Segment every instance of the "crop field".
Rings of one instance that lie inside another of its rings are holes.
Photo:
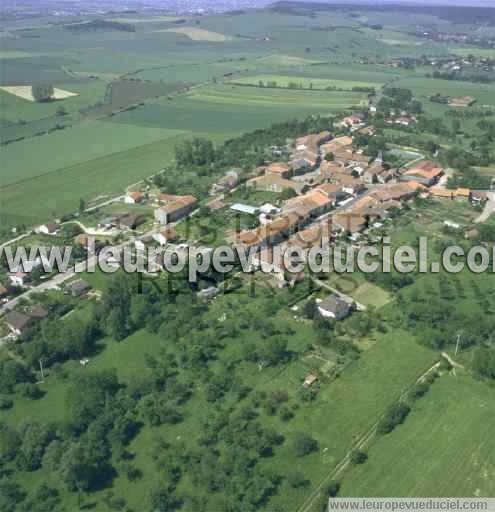
[[[495,49],[486,49],[473,47],[471,48],[454,48],[450,50],[452,54],[458,55],[464,57],[471,55],[478,57],[489,58],[495,58]]]
[[[449,374],[442,376],[432,387],[429,393],[415,405],[405,423],[390,434],[378,439],[369,450],[369,460],[361,466],[355,467],[344,476],[341,495],[346,496],[437,496],[460,497],[489,497],[495,494],[495,441],[491,432],[493,423],[491,417],[495,402],[494,390],[485,383],[478,381],[458,370],[456,376]]]
[[[38,176],[11,186],[0,192],[2,209],[1,216],[3,225],[28,224],[38,223],[43,219],[51,218],[56,215],[62,215],[76,210],[81,197],[87,200],[103,194],[123,193],[126,185],[157,172],[173,158],[175,144],[190,136],[189,132],[165,140],[161,140],[81,163],[44,176]],[[217,138],[209,136],[215,140],[221,140],[222,134],[218,134]],[[231,134],[224,134],[223,139],[227,138]]]
[[[328,89],[332,88],[340,90],[352,91],[353,88],[373,88],[378,89],[382,87],[384,83],[370,82],[364,82],[333,79],[328,79],[309,77],[298,77],[283,75],[256,75],[254,76],[243,77],[231,79],[233,83],[241,85],[248,85],[266,87],[271,83],[270,87],[292,88],[311,89]]]
[[[112,122],[173,129],[221,133],[229,132],[238,133],[269,126],[273,123],[287,120],[296,117],[303,117],[313,113],[328,114],[336,110],[343,110],[364,101],[366,96],[361,93],[352,93],[333,91],[313,91],[271,90],[267,89],[260,91],[254,88],[220,84],[193,89],[186,95],[169,100],[163,99],[135,110],[113,116]]]
[[[40,137],[9,145],[2,149],[2,171],[1,182],[2,192],[11,185],[54,172],[94,159],[121,152],[146,144],[179,136],[184,133],[180,131],[129,126],[98,121],[90,121]]]
[[[476,98],[479,106],[486,105],[495,106],[495,85],[491,84],[483,84],[460,81],[445,80],[422,78],[404,78],[395,83],[397,86],[411,89],[420,101],[424,103],[425,107],[433,108],[431,103],[428,100],[429,96],[437,93],[454,97],[457,96],[472,96]],[[444,106],[440,105],[440,107],[447,108]]]
[[[34,102],[35,100],[32,93],[32,86],[5,86],[0,88],[6,92],[14,95],[18,97],[29,101]],[[62,100],[70,98],[78,95],[79,94],[68,91],[62,89],[54,88],[52,96],[53,100]]]
[[[216,32],[209,31],[204,29],[193,27],[181,27],[179,28],[172,28],[160,30],[157,32],[170,32],[178,34],[183,35],[194,41],[219,42],[224,42],[228,40],[228,37],[223,34]]]
[[[27,122],[55,116],[57,110],[61,105],[69,113],[78,114],[80,109],[104,100],[106,86],[105,82],[98,80],[87,80],[89,81],[68,84],[55,82],[55,88],[68,89],[78,95],[66,99],[60,102],[55,101],[44,103],[39,103],[27,101],[5,91],[0,88],[0,118],[14,122],[21,120]]]

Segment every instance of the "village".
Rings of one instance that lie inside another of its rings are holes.
[[[225,217],[232,219],[217,239],[244,249],[259,247],[251,263],[251,272],[261,270],[279,287],[290,286],[304,278],[304,273],[293,275],[272,256],[292,246],[299,246],[305,255],[325,240],[331,244],[344,243],[359,246],[378,242],[386,227],[415,198],[432,198],[443,201],[466,201],[473,205],[483,205],[492,197],[490,192],[460,188],[452,190],[447,188],[449,171],[436,162],[413,153],[408,162],[396,167],[387,164],[382,151],[373,159],[355,146],[356,136],[375,136],[372,117],[376,109],[370,104],[370,116],[358,113],[345,117],[334,126],[337,136],[327,131],[303,136],[288,142],[286,147],[270,147],[272,155],[278,159],[249,171],[233,168],[212,185],[207,198],[197,198],[191,195],[167,194],[145,182],[128,189],[125,195],[97,215],[81,215],[70,223],[78,228],[72,242],[81,257],[87,256],[88,240],[94,238],[93,259],[103,246],[111,241],[130,246],[138,253],[150,246],[159,247],[159,255],[148,274],[151,278],[164,270],[163,253],[167,250],[184,251],[200,242],[189,231],[189,223],[203,221],[213,213],[225,212]],[[38,258],[8,274],[9,288],[1,286],[2,312],[7,313],[2,321],[8,332],[7,339],[15,339],[30,325],[46,316],[47,312],[35,305],[34,314],[30,305],[19,310],[18,304],[24,293],[41,289],[59,288],[72,297],[90,296],[97,298],[89,283],[73,274],[44,276],[46,281],[33,282],[31,273],[42,267],[42,258]],[[320,314],[340,321],[360,307],[349,297],[336,291],[319,304]],[[65,225],[55,221],[35,227],[34,232],[45,239],[58,236]],[[273,195],[274,201],[249,204],[234,199],[239,190],[256,200],[258,194]],[[406,124],[415,122],[415,118],[406,112],[391,112],[389,123]],[[199,292],[198,297],[210,301],[221,291],[212,286]],[[445,219],[444,224],[451,229],[461,229],[458,224]],[[212,251],[214,247],[204,247],[204,251]],[[85,224],[89,220],[95,224],[90,227]]]

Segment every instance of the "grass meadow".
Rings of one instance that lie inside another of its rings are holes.
[[[495,441],[491,433],[493,422],[491,418],[495,402],[494,389],[483,382],[475,380],[458,369],[456,375],[446,374],[436,381],[427,395],[415,404],[407,421],[390,434],[377,439],[369,449],[369,459],[364,465],[355,467],[343,476],[341,496],[438,496],[461,497],[489,497],[495,494]]]

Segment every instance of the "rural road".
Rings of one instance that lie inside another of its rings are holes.
[[[367,432],[360,437],[347,452],[345,456],[337,464],[321,481],[297,512],[311,512],[313,507],[325,485],[339,476],[349,464],[353,452],[366,446],[376,434],[377,428],[386,413],[383,413]],[[394,403],[398,403],[402,401],[404,397],[412,388],[423,380],[440,366],[441,361],[438,361],[420,375],[414,382],[405,389]]]

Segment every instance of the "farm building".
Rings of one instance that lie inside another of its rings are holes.
[[[451,98],[448,103],[449,106],[453,107],[462,108],[466,108],[471,106],[475,104],[477,100],[474,97],[470,96],[465,96],[463,97],[459,97]]]
[[[173,200],[155,210],[155,220],[164,225],[170,223],[175,222],[189,215],[195,208],[198,202],[194,196],[190,195],[184,196],[174,196]]]
[[[230,208],[230,210],[241,213],[250,215],[254,215],[258,212],[259,208],[254,206],[238,203],[234,203]]]
[[[136,192],[131,192],[127,194],[124,200],[125,203],[130,204],[136,204],[140,203],[144,200],[144,196],[141,192],[135,191]]]
[[[289,189],[293,190],[297,194],[302,194],[308,188],[306,184],[286,179],[276,175],[267,174],[259,177],[253,178],[247,181],[246,186],[249,188],[255,188],[256,190],[260,190],[270,192],[280,193],[285,190]]]

